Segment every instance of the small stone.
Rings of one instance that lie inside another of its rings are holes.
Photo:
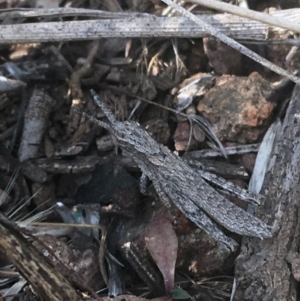
[[[215,86],[208,91],[200,101],[197,107],[197,111],[203,114],[211,123],[216,134],[221,141],[230,141],[244,144],[256,142],[268,126],[271,115],[275,107],[275,103],[268,101],[268,97],[270,96],[272,91],[271,84],[260,76],[258,73],[253,73],[248,77],[238,77],[225,75],[217,78]]]

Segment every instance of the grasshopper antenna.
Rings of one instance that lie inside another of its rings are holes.
[[[116,119],[112,112],[110,111],[100,99],[96,92],[92,89],[91,88],[90,92],[93,99],[96,104],[101,108],[103,112],[106,116],[110,122],[112,124],[116,123]]]

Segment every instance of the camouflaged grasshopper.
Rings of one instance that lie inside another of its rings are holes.
[[[258,237],[262,239],[267,238],[272,236],[269,226],[254,216],[233,204],[220,194],[206,182],[196,170],[191,167],[183,160],[164,146],[159,144],[152,138],[136,122],[132,121],[119,122],[112,113],[100,99],[95,91],[91,90],[92,97],[95,102],[102,110],[108,119],[109,123],[98,120],[84,113],[82,114],[100,126],[108,130],[115,138],[118,144],[125,154],[132,157],[143,173],[141,182],[148,177],[151,180],[159,198],[166,206],[170,207],[170,200],[193,222],[217,241],[222,243],[233,251],[237,246],[236,241],[226,236],[221,230],[218,224],[235,233],[242,235]]]

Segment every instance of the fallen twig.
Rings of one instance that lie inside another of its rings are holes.
[[[195,24],[185,17],[157,17],[150,15],[146,17],[128,17],[120,19],[89,20],[81,21],[49,22],[32,23],[5,25],[0,25],[0,44],[25,43],[38,42],[91,40],[101,38],[120,37],[125,38],[129,37],[133,38],[150,37],[181,37],[186,38],[207,36],[209,32],[201,26]],[[227,14],[217,14],[215,15],[207,15],[197,16],[200,20],[213,26],[219,31],[237,40],[241,40],[267,42],[270,37],[275,33],[283,31],[277,27],[274,28],[259,22],[236,16]],[[278,15],[282,18],[297,22],[300,18],[300,9],[293,9],[273,13],[274,16]]]

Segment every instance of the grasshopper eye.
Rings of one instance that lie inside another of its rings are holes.
[[[118,138],[124,139],[125,137],[125,133],[121,132],[120,132],[118,136],[120,137]]]
[[[160,151],[159,155],[163,158],[167,157],[166,156],[166,154],[162,151]]]

